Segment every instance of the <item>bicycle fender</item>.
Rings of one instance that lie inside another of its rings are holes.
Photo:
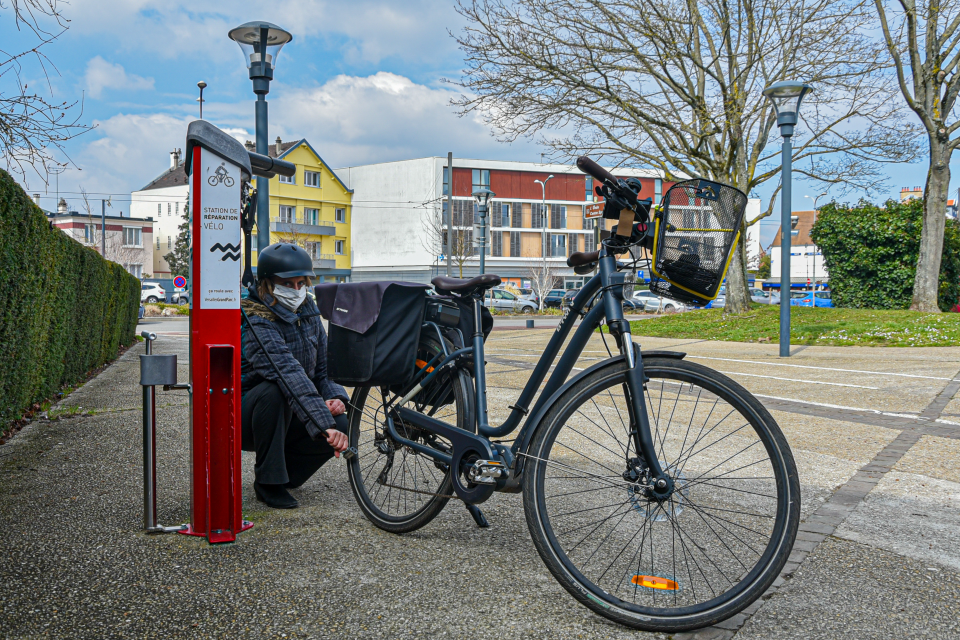
[[[525,453],[541,421],[548,410],[560,396],[581,379],[604,367],[612,366],[623,361],[624,357],[621,354],[594,364],[568,380],[544,403],[539,411],[528,418],[521,431],[523,438],[517,444],[516,452]],[[648,351],[639,350],[641,358],[660,357],[658,358],[684,359],[687,354],[683,352],[665,351],[656,350]],[[523,463],[523,455],[517,455],[517,461],[514,473],[515,477],[520,475]]]

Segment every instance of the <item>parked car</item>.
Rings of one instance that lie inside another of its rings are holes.
[[[581,290],[578,288],[576,289],[569,289],[564,292],[562,299],[561,306],[564,307],[569,307],[572,303],[573,300],[579,292]]]
[[[522,299],[528,300],[532,302],[539,307],[539,298],[533,290],[529,288],[519,288],[519,297]]]
[[[622,302],[622,310],[624,314],[633,314],[643,312],[643,306],[641,302],[628,299],[624,299]],[[589,311],[596,302],[601,298],[599,294],[587,303],[584,309],[584,312]],[[572,304],[572,298],[571,298],[568,304]]]
[[[790,306],[816,307],[831,308],[834,306],[832,302],[831,293],[827,291],[808,291],[804,292],[792,292]]]
[[[184,305],[189,304],[189,293],[188,289],[184,288],[177,288],[171,295],[172,302],[175,304]]]
[[[752,301],[762,304],[780,304],[780,299],[778,293],[770,291],[765,291],[758,288],[751,288],[750,291]]]
[[[643,290],[635,292],[632,300],[636,307],[646,313],[655,313],[659,312],[670,313],[678,312],[687,310],[685,305],[677,301],[660,296],[648,290]]]
[[[562,302],[565,292],[563,289],[552,289],[544,298],[544,308],[558,308],[562,306]]]
[[[141,290],[141,302],[152,303],[156,303],[165,300],[166,291],[157,283],[142,283]]]
[[[484,298],[484,305],[490,308],[503,311],[510,311],[524,313],[532,313],[538,310],[538,306],[531,301],[520,298],[508,291],[500,289],[494,289],[488,293]]]

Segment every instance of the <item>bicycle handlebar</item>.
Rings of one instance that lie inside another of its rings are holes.
[[[279,175],[290,177],[296,174],[296,166],[292,163],[256,153],[248,151],[248,154],[251,168],[254,175],[269,178]]]
[[[615,186],[618,182],[617,178],[590,158],[586,156],[582,156],[577,159],[576,164],[581,171],[590,175],[602,182],[610,183]]]

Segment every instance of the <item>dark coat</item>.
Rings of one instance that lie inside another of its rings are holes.
[[[349,400],[345,389],[327,377],[327,338],[316,303],[308,296],[295,314],[278,303],[270,305],[275,300],[270,296],[262,302],[254,287],[249,287],[247,298],[241,299],[241,306],[273,361],[280,369],[290,389],[300,400],[309,415],[305,414],[297,402],[292,400],[283,384],[277,383],[296,415],[306,426],[308,432],[315,440],[322,435],[310,419],[311,415],[322,428],[335,428],[335,422],[324,400],[340,399],[345,403]],[[243,394],[265,380],[277,382],[277,374],[244,323],[241,334],[241,388]]]

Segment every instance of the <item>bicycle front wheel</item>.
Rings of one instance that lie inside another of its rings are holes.
[[[646,377],[646,403],[657,459],[675,485],[670,497],[656,500],[637,447],[624,362],[612,362],[572,386],[548,411],[531,441],[523,474],[525,514],[535,545],[550,571],[577,600],[604,617],[638,629],[671,633],[707,626],[732,616],[760,597],[776,578],[790,553],[799,523],[800,492],[796,469],[788,444],[772,416],[746,389],[724,375],[697,364],[668,358],[643,359]]]

